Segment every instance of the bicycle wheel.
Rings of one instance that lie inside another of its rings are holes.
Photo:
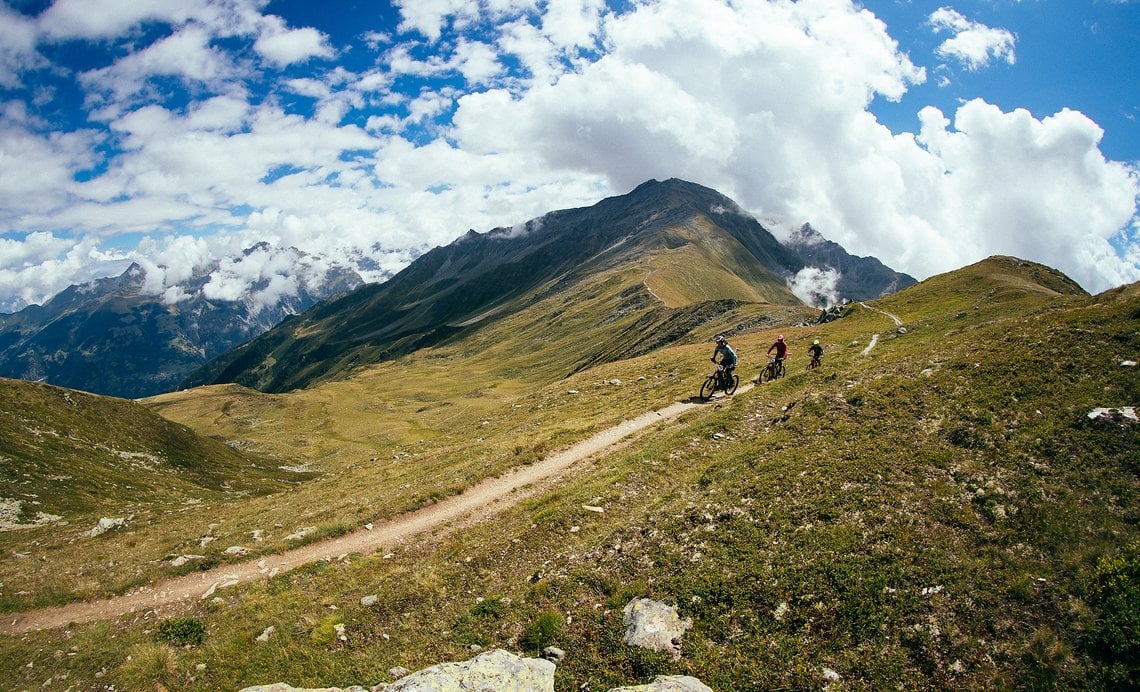
[[[773,379],[774,375],[774,369],[772,365],[767,365],[764,369],[761,374],[761,382],[769,382]]]
[[[728,395],[733,394],[736,390],[739,384],[739,375],[733,374],[730,381],[728,389],[725,390]]]
[[[709,400],[717,387],[717,382],[715,376],[710,375],[702,385],[699,396],[703,400]]]
[[[784,376],[785,372],[785,367],[782,361],[777,368],[775,378],[779,378]]]

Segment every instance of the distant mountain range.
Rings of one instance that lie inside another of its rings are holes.
[[[806,228],[787,246],[730,199],[711,189],[679,179],[646,182],[626,195],[608,198],[590,207],[551,212],[522,225],[479,233],[471,231],[446,247],[431,249],[385,283],[368,285],[342,297],[322,303],[207,364],[183,383],[187,386],[230,381],[266,391],[285,391],[342,374],[359,363],[394,358],[420,349],[450,343],[493,322],[511,318],[539,304],[580,303],[583,292],[591,291],[599,303],[613,304],[613,313],[598,320],[625,320],[627,332],[587,327],[579,337],[598,346],[575,355],[571,370],[644,352],[686,337],[698,326],[740,302],[802,307],[804,303],[793,291],[797,278],[809,274],[827,277],[829,294],[855,299],[875,298],[915,283],[914,278],[891,270],[872,258],[856,258]]]
[[[345,268],[319,269],[295,248],[274,249],[263,243],[246,250],[245,258],[270,252],[280,261],[283,252],[294,268],[295,292],[277,290],[266,277],[253,282],[239,300],[210,299],[205,289],[218,267],[209,267],[176,287],[177,302],[169,302],[145,288],[146,272],[135,263],[119,276],[68,288],[43,305],[31,305],[14,314],[0,315],[0,376],[38,381],[94,393],[130,398],[143,397],[171,390],[187,375],[210,360],[274,326],[289,315],[301,312],[328,296],[356,288],[364,282],[358,274]]]

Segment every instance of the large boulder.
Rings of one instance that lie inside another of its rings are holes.
[[[689,676],[680,676],[658,675],[651,684],[614,688],[608,692],[713,692],[711,688],[702,683],[699,679]]]
[[[433,692],[449,690],[477,692],[498,692],[502,690],[525,690],[529,692],[554,692],[555,663],[541,659],[523,658],[500,649],[483,652],[469,661],[444,663],[415,672],[387,685],[381,684],[370,689],[375,692]],[[305,689],[292,687],[284,683],[246,687],[240,692],[369,692],[369,688],[362,687]]]
[[[500,690],[514,689],[541,692],[554,692],[555,663],[541,659],[523,658],[501,649],[494,649],[480,654],[469,661],[444,663],[424,669],[403,678],[384,688],[386,692],[426,692],[438,690],[470,690],[474,692],[496,692]]]
[[[635,599],[624,606],[624,622],[627,628],[623,641],[628,645],[669,652],[674,659],[679,659],[681,654],[681,637],[686,630],[692,627],[692,621],[688,619],[682,621],[675,608],[662,602],[646,599]]]

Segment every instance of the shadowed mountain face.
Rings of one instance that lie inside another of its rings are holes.
[[[501,228],[482,234],[471,231],[448,246],[431,250],[384,284],[367,286],[337,300],[326,302],[292,319],[191,375],[184,385],[233,382],[268,391],[285,391],[333,377],[358,363],[397,357],[422,348],[444,344],[559,295],[570,304],[586,286],[620,295],[627,314],[637,313],[654,325],[669,324],[668,340],[646,328],[634,337],[661,347],[689,334],[722,301],[803,306],[788,287],[788,279],[805,267],[806,261],[725,196],[702,186],[674,179],[644,183],[629,194],[605,199],[591,207],[557,211],[512,228]],[[869,290],[847,298],[877,297],[910,278],[887,270],[887,274],[868,280]],[[575,368],[637,353],[613,350],[584,358]],[[606,340],[618,333],[592,332],[590,338]]]
[[[0,376],[32,380],[95,393],[130,398],[144,397],[173,389],[186,375],[216,356],[271,328],[289,315],[303,311],[324,297],[360,286],[361,278],[352,271],[334,270],[321,281],[307,282],[299,276],[297,293],[261,303],[248,296],[239,300],[210,300],[202,292],[211,275],[205,272],[180,286],[185,298],[175,303],[164,302],[161,296],[144,290],[145,271],[133,264],[122,275],[68,288],[42,306],[33,305],[11,315],[0,315]],[[254,247],[245,254],[262,251],[262,247]]]

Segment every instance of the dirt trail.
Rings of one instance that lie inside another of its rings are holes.
[[[679,402],[614,426],[536,463],[484,481],[457,495],[440,502],[351,533],[245,563],[225,565],[206,571],[160,581],[113,598],[0,616],[0,634],[17,634],[118,617],[129,613],[154,611],[158,616],[192,602],[212,597],[217,590],[274,576],[316,561],[331,560],[353,553],[373,553],[405,542],[417,535],[446,524],[457,526],[489,516],[538,492],[544,482],[553,482],[575,464],[617,445],[630,436],[658,422],[671,420],[702,405],[694,400]],[[752,385],[742,385],[737,393],[746,392]]]
[[[903,324],[901,319],[892,313],[873,307],[869,306],[862,302],[858,303],[863,307],[873,311],[877,312],[886,316],[894,322],[896,326],[902,326]]]
[[[898,328],[904,324],[901,319],[892,313],[873,307],[869,306],[862,302],[858,303],[863,307],[886,316],[892,320]],[[877,344],[880,336],[877,332],[872,337],[869,344],[860,354],[866,357]]]

